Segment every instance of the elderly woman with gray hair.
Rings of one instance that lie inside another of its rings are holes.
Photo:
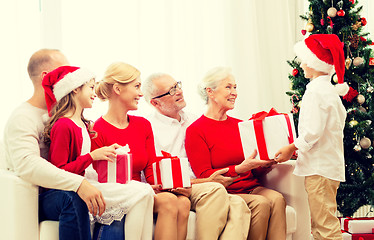
[[[262,187],[257,177],[267,170],[263,169],[276,163],[274,161],[254,159],[255,152],[245,160],[242,148],[238,125],[241,120],[228,116],[227,111],[233,109],[237,98],[236,83],[230,69],[222,67],[218,67],[209,71],[204,78],[199,87],[200,93],[207,105],[207,111],[187,129],[185,144],[186,151],[193,170],[197,177],[203,178],[208,177],[217,170],[224,168],[230,168],[226,176],[237,177],[237,179],[230,185],[226,187],[229,193],[236,194],[244,199],[252,213],[248,239],[265,240],[282,240],[286,239],[286,219],[285,210],[286,204],[282,195],[276,191]]]

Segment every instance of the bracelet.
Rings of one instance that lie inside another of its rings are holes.
[[[235,165],[231,165],[230,167],[229,165],[228,175],[231,177],[236,177],[240,175],[235,171]]]

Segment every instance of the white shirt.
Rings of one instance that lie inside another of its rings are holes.
[[[43,187],[71,191],[76,191],[83,180],[83,177],[63,170],[56,167],[46,160],[48,155],[48,148],[41,139],[44,130],[43,115],[47,115],[47,111],[33,106],[26,102],[15,109],[9,119],[5,127],[4,136],[4,145],[6,165],[7,169],[14,172],[23,179],[32,183]]]
[[[151,124],[154,136],[155,148],[157,156],[162,156],[161,150],[165,151],[175,156],[182,158],[188,158],[185,150],[185,139],[186,131],[187,127],[197,119],[197,117],[191,114],[188,114],[182,111],[180,112],[181,120],[179,121],[173,118],[168,117],[162,114],[155,110],[152,114],[147,117]],[[190,166],[190,172],[191,178],[196,178],[191,168]]]
[[[325,75],[316,78],[307,84],[300,108],[299,123],[298,127],[299,137],[294,141],[295,145],[298,149],[298,158],[296,162],[296,166],[294,172],[295,175],[303,176],[318,175],[337,181],[345,181],[345,169],[343,143],[343,130],[345,125],[346,111],[336,91],[330,81],[330,76]]]

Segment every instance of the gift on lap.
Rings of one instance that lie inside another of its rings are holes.
[[[163,156],[157,158],[156,162],[152,163],[154,179],[156,185],[162,185],[162,189],[174,189],[180,187],[189,187],[191,186],[188,162],[187,158],[181,158],[174,156],[166,152],[162,151]]]
[[[93,165],[98,174],[98,181],[102,183],[120,183],[124,184],[131,181],[132,177],[133,161],[129,146],[125,145],[123,147],[116,149],[116,157],[113,162],[107,161],[106,160],[94,161]]]
[[[245,158],[249,157],[254,152],[252,151],[257,150],[257,158],[265,160],[274,159],[277,151],[281,148],[294,142],[296,138],[296,133],[292,114],[280,114],[273,108],[268,112],[265,111],[254,114],[248,121],[239,122],[239,128],[242,145]]]

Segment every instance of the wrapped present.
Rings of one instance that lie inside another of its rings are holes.
[[[161,151],[163,155],[162,157],[157,157],[157,161],[152,164],[155,184],[161,184],[163,189],[174,189],[180,187],[189,187],[191,186],[188,162],[187,158],[179,158],[168,153],[163,151]]]
[[[374,222],[374,218],[370,217],[354,218],[349,217],[345,218],[341,218],[341,229],[350,233],[359,234],[373,234]]]
[[[98,181],[102,183],[115,183],[115,182],[124,184],[132,180],[132,171],[133,167],[132,166],[133,162],[132,155],[127,144],[126,146],[116,149],[116,157],[113,162],[105,161],[107,160],[94,161],[93,165],[98,174]]]
[[[254,152],[252,151],[257,150],[257,158],[265,160],[274,159],[277,151],[282,147],[294,142],[296,138],[296,133],[292,114],[280,114],[273,108],[268,112],[261,112],[253,115],[251,119],[239,123],[239,128],[242,145],[245,158],[249,157]]]
[[[374,240],[374,234],[356,234],[354,233],[352,234],[348,232],[342,231],[343,239],[344,240]]]

